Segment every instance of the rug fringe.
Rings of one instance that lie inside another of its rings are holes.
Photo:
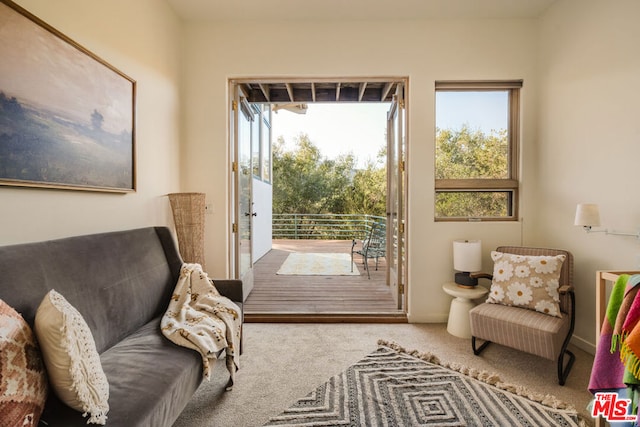
[[[503,390],[531,400],[537,402],[550,408],[575,412],[579,420],[581,426],[585,426],[589,425],[577,411],[575,407],[549,394],[535,393],[529,391],[523,386],[506,383],[501,380],[498,374],[467,367],[456,363],[441,362],[437,356],[429,352],[422,352],[415,350],[408,350],[395,342],[379,339],[377,344],[412,356],[419,359],[432,363],[481,381],[485,383]]]

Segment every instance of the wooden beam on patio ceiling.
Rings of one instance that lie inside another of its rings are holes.
[[[360,88],[358,97],[358,101],[361,102],[364,95],[365,91],[367,87],[367,83],[365,82],[361,83],[360,84]]]
[[[390,102],[398,81],[335,82],[321,81],[302,81],[278,82],[261,81],[240,84],[247,97],[249,103],[300,103],[323,102]]]
[[[258,86],[264,96],[267,101],[270,101],[270,89],[269,85],[265,84],[258,84]]]
[[[285,83],[285,86],[289,97],[289,101],[294,103],[295,99],[293,87],[291,83]]]
[[[392,82],[387,82],[381,92],[381,101],[384,101],[389,94],[389,93],[394,85],[394,83]]]
[[[250,84],[241,84],[239,85],[240,89],[240,96],[246,96],[248,100],[249,98],[250,100],[252,89]]]

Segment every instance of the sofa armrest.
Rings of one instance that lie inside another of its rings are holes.
[[[218,291],[221,295],[226,297],[233,301],[243,303],[243,292],[242,281],[238,279],[210,279]]]

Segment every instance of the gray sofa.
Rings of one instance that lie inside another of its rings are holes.
[[[174,345],[162,335],[159,325],[177,281],[182,261],[172,234],[167,227],[150,227],[139,229],[66,238],[57,240],[0,247],[0,298],[18,311],[32,327],[38,306],[47,292],[52,288],[64,296],[83,316],[92,332],[109,385],[109,412],[106,426],[171,426],[202,381],[202,361],[199,352]],[[86,419],[78,412],[65,406],[51,391],[40,422],[41,426],[58,427],[86,426]],[[242,307],[242,283],[238,280],[214,280],[217,290]]]

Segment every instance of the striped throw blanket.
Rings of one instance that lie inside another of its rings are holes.
[[[595,394],[596,392],[618,390],[626,387],[623,382],[624,366],[621,360],[618,345],[619,334],[614,335],[614,328],[624,299],[626,287],[629,275],[624,274],[619,276],[612,290],[607,307],[606,315],[601,328],[600,337],[596,349],[596,353],[591,374],[588,388],[591,393]]]
[[[633,275],[621,274],[614,285],[607,307],[605,319],[602,326],[588,388],[594,394],[598,392],[615,391],[622,397],[629,397],[632,402],[632,413],[637,414],[640,368],[640,293],[640,275]]]

